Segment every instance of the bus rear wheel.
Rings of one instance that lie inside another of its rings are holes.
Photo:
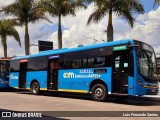
[[[31,86],[31,90],[32,94],[38,95],[40,92],[40,87],[38,83],[36,82],[34,82]]]
[[[107,97],[107,88],[102,84],[95,84],[92,88],[91,92],[92,90],[92,96],[93,100],[103,102],[101,101],[105,101]]]

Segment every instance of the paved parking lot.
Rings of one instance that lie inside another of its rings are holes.
[[[28,111],[36,112],[40,111],[44,116],[50,116],[44,119],[49,119],[51,116],[51,119],[78,119],[83,120],[85,115],[90,115],[89,111],[110,111],[110,113],[105,113],[110,115],[111,116],[117,115],[117,111],[127,112],[128,111],[158,111],[159,115],[160,113],[160,92],[158,96],[153,96],[135,97],[131,97],[122,102],[118,101],[113,97],[111,97],[105,102],[99,102],[93,101],[90,95],[85,95],[85,96],[80,94],[76,95],[71,95],[63,93],[57,97],[55,97],[53,93],[45,93],[41,95],[33,95],[28,91],[19,91],[9,92],[1,91],[0,94],[0,111],[12,111],[10,112],[19,111],[17,112]],[[65,111],[60,113],[64,114],[67,117],[61,116],[55,117],[55,111]],[[96,112],[91,114],[92,115],[99,114],[101,117],[99,118],[97,119],[101,119],[103,120],[107,118],[102,116],[105,114]],[[87,111],[89,112],[81,113],[82,114],[81,118],[78,112],[78,117],[74,117],[76,116],[75,114],[77,113],[71,113],[73,112],[77,112],[80,111]],[[145,117],[141,118],[140,118],[139,117],[135,119],[141,119],[149,120],[151,119]],[[129,117],[125,117],[125,119],[133,119],[135,118]],[[108,119],[113,120],[111,119],[115,119],[118,117],[111,117]],[[87,119],[93,119],[98,120],[96,119],[98,118],[90,118],[90,117]],[[120,119],[124,119],[124,117],[120,117],[122,118],[117,118]],[[69,113],[72,117],[67,116],[68,115]],[[68,111],[72,111],[70,113],[66,112]],[[159,119],[154,117],[154,119]],[[54,114],[53,116],[53,112],[54,110]],[[14,119],[17,120],[17,118]]]
[[[139,100],[137,98],[124,101],[125,102],[118,102],[113,98],[112,98],[105,102],[101,102],[91,101],[93,100],[89,97],[91,96],[84,96],[80,95],[76,96],[74,95],[72,96],[64,94],[65,95],[61,95],[58,97],[54,97],[51,93],[43,95],[39,95],[37,96],[33,95],[28,92],[24,92],[21,91],[17,92],[0,92],[0,108],[2,112],[3,110],[10,111],[113,111],[140,111],[160,111],[160,102],[154,99],[149,101]],[[72,117],[71,119],[77,119],[77,118]],[[48,114],[51,115],[53,118],[52,114]],[[78,119],[82,119],[83,118],[78,118]],[[100,119],[104,119],[106,118],[102,118]],[[67,117],[66,117],[64,118],[69,118]]]

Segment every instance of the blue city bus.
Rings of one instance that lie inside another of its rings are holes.
[[[10,63],[10,59],[9,58],[5,59],[4,58],[0,58],[0,89],[9,88],[9,73]]]
[[[139,41],[133,40],[121,40],[119,41],[108,42],[87,46],[83,46],[75,48],[68,48],[39,52],[39,53],[21,57],[16,57],[11,60],[11,64],[9,85],[14,88],[31,90],[32,94],[39,94],[41,90],[50,91],[66,92],[85,93],[91,93],[94,100],[99,101],[104,101],[107,97],[109,95],[157,95],[159,87],[158,86],[158,80],[156,62],[155,52],[151,46],[145,43]]]

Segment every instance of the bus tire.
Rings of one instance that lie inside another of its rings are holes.
[[[36,82],[34,82],[31,86],[31,90],[32,94],[36,95],[40,94],[40,87],[38,83]]]
[[[92,87],[91,92],[92,90],[92,96],[93,100],[102,102],[106,100],[107,96],[107,88],[102,84],[96,84]]]

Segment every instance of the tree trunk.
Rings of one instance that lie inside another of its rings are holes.
[[[59,18],[58,29],[58,48],[61,49],[62,47],[62,36],[61,23],[61,14],[59,14]]]
[[[25,23],[25,54],[28,55],[30,54],[30,40],[28,30],[28,23]]]
[[[3,46],[4,54],[4,58],[7,58],[7,45],[6,41],[7,43],[6,39],[6,35],[4,36],[3,37]]]
[[[109,13],[108,25],[107,30],[107,40],[108,42],[113,41],[113,34],[114,30],[113,32],[112,18],[112,10],[110,10]]]

